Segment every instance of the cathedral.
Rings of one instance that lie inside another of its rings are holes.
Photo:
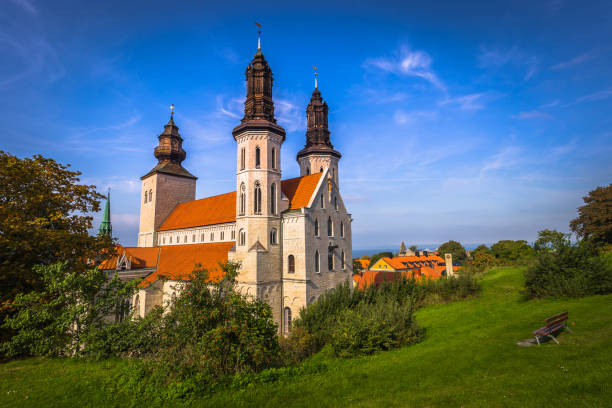
[[[341,155],[332,145],[328,125],[328,109],[315,82],[315,87],[306,110],[307,124],[305,146],[297,155],[301,177],[283,180],[281,172],[281,148],[287,133],[275,120],[273,94],[273,74],[259,46],[246,71],[246,98],[244,104],[244,116],[232,132],[236,145],[236,191],[195,200],[197,178],[181,165],[187,155],[182,146],[183,139],[172,113],[153,152],[158,164],[141,178],[142,186],[138,248],[120,247],[118,255],[104,264],[104,268],[121,271],[122,276],[144,278],[133,300],[136,315],[144,316],[153,306],[170,304],[184,281],[189,279],[196,264],[208,270],[210,279],[218,278],[222,272],[219,264],[228,261],[240,262],[237,286],[241,293],[263,300],[271,306],[274,318],[281,331],[287,331],[300,309],[306,307],[326,291],[352,279],[351,218],[340,195],[338,165]]]

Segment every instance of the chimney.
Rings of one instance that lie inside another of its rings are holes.
[[[446,273],[447,277],[455,276],[454,275],[452,259],[452,254],[450,253],[446,253],[445,256]]]

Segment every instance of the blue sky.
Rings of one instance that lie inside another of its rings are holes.
[[[262,49],[275,75],[274,95],[278,121],[289,133],[281,154],[284,179],[300,175],[295,156],[305,142],[305,109],[313,88],[312,65],[319,67],[319,86],[329,106],[332,143],[341,152],[340,183],[345,202],[353,217],[353,245],[355,249],[438,243],[453,239],[466,243],[494,242],[501,239],[534,239],[539,229],[554,228],[565,231],[588,190],[612,182],[612,6],[609,2],[545,1],[456,2],[317,2],[299,6],[286,2],[156,2],[3,0],[0,22],[0,115],[3,125],[0,148],[22,157],[40,153],[83,171],[82,181],[112,190],[113,229],[122,244],[136,244],[141,176],[155,165],[153,149],[167,119],[171,102],[176,105],[176,117],[188,156],[183,166],[198,177],[197,198],[234,190],[235,150],[231,129],[239,122],[244,94],[244,71],[256,49],[255,20],[263,24]]]

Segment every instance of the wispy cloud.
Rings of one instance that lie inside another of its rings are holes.
[[[493,155],[486,159],[483,165],[480,170],[480,174],[483,175],[484,173],[505,168],[510,167],[514,165],[518,162],[518,156],[522,149],[517,146],[510,146]]]
[[[523,79],[526,81],[530,79],[535,75],[539,68],[539,61],[537,57],[528,54],[517,47],[513,47],[509,49],[482,49],[478,57],[479,66],[484,68],[493,67],[498,68],[509,65],[520,68],[523,72]]]
[[[402,125],[404,124],[413,123],[420,119],[430,120],[436,118],[438,114],[436,111],[414,111],[408,112],[401,110],[396,110],[393,117],[395,123]]]
[[[411,76],[421,78],[429,82],[440,89],[445,90],[445,86],[432,69],[432,58],[426,52],[418,50],[413,51],[403,45],[395,54],[393,57],[386,57],[372,58],[365,61],[364,65],[367,67],[373,67],[383,71],[390,72],[399,75]]]
[[[463,110],[479,110],[484,108],[484,104],[482,100],[483,94],[481,93],[474,93],[466,95],[454,97],[449,97],[444,99],[439,102],[439,105],[443,106],[448,105],[454,105],[458,107]]]
[[[586,102],[589,102],[603,100],[608,98],[612,96],[612,88],[611,88],[604,90],[600,91],[587,95],[581,97],[577,99],[574,103],[575,104]]]
[[[513,116],[514,118],[523,120],[528,119],[553,119],[553,116],[545,112],[540,111],[536,110],[531,110],[533,111],[525,111],[521,112],[518,114]]]
[[[551,69],[556,70],[560,70],[567,69],[585,62],[592,59],[597,55],[597,51],[593,50],[579,55],[569,60],[561,62],[551,67]]]
[[[554,101],[544,104],[540,105],[540,109],[546,109],[551,108],[558,105],[559,104],[559,100],[554,100]]]
[[[306,126],[304,108],[299,106],[293,101],[286,99],[277,98],[275,101],[275,115],[278,121],[287,131],[291,132],[300,130],[304,130]]]
[[[36,14],[38,13],[38,9],[33,5],[31,1],[27,0],[12,0],[12,2],[27,12],[32,14]]]

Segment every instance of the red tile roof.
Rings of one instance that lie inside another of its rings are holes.
[[[104,260],[100,265],[99,268],[105,270],[116,269],[118,260],[125,254],[130,261],[131,265],[131,268],[148,268],[155,267],[157,264],[160,249],[157,247],[148,247],[144,248],[140,247],[124,247],[120,245],[116,245],[115,250],[115,254],[109,258]]]
[[[228,252],[234,244],[233,242],[224,242],[222,243],[190,244],[184,245],[172,245],[159,247],[160,251],[158,266],[156,271],[145,278],[140,286],[147,286],[152,283],[163,277],[175,280],[190,280],[196,264],[208,271],[208,278],[212,281],[218,281],[222,276],[223,272],[219,264],[228,261]]]
[[[162,224],[158,230],[162,231],[189,228],[208,225],[235,222],[236,216],[236,191],[224,194],[178,204]],[[317,173],[306,176],[282,181],[281,186],[282,193],[289,199],[290,203],[289,209],[298,209],[307,206],[323,173]]]

